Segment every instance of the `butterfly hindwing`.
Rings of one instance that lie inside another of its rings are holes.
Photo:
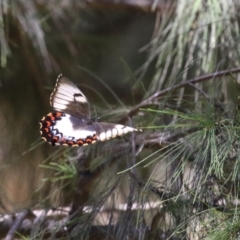
[[[71,115],[60,112],[56,112],[54,113],[50,113],[42,118],[40,122],[40,130],[42,138],[53,146],[57,145],[74,146],[79,146],[91,144],[95,143],[97,141],[104,141],[120,136],[129,132],[138,130],[130,127],[118,124],[114,124],[101,122],[102,123],[94,122],[88,122],[84,119],[79,119]]]
[[[128,126],[117,124],[108,123],[102,122],[95,122],[94,125],[96,130],[97,138],[98,141],[104,141],[108,140],[112,138],[119,137],[130,132],[137,131],[139,131],[136,129]]]

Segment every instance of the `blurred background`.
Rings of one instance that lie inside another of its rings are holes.
[[[219,237],[227,227],[217,228],[228,217],[235,225],[239,224],[237,208],[239,183],[239,100],[239,13],[240,5],[238,1],[211,1],[119,0],[85,0],[80,1],[54,0],[49,1],[43,0],[0,0],[0,57],[1,61],[0,82],[0,208],[1,214],[18,212],[26,208],[39,209],[49,209],[71,205],[71,213],[78,213],[81,217],[77,219],[84,225],[84,231],[77,229],[74,234],[83,238],[91,225],[118,225],[116,239],[125,237],[143,239],[199,239],[208,236]],[[87,97],[90,103],[93,117],[100,117],[102,121],[118,123],[143,128],[143,132],[87,147],[75,149],[60,147],[52,147],[39,138],[39,120],[51,110],[49,98],[60,72],[75,83]],[[224,215],[226,208],[232,217]],[[86,211],[86,206],[91,206],[91,211]],[[239,233],[236,229],[234,237]]]
[[[114,2],[105,3],[89,5],[83,1],[70,2],[66,1],[18,1],[14,2],[2,1],[1,20],[2,24],[1,37],[1,48],[0,109],[1,113],[0,128],[1,135],[0,139],[1,179],[1,184],[5,208],[10,209],[24,206],[32,197],[34,190],[41,182],[45,172],[37,165],[44,161],[50,152],[56,151],[39,139],[39,120],[50,111],[49,98],[59,74],[63,74],[77,84],[88,98],[91,104],[93,112],[93,117],[101,117],[112,108],[117,107],[121,104],[125,104],[131,106],[135,104],[142,98],[144,87],[139,91],[139,84],[134,73],[144,62],[147,56],[145,51],[139,51],[152,39],[156,15],[145,7],[115,4]],[[146,75],[141,83],[148,86],[150,81]],[[112,121],[106,117],[100,120]]]

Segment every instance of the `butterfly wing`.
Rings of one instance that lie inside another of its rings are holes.
[[[125,134],[135,131],[141,131],[141,130],[127,126],[119,124],[108,123],[102,122],[95,122],[93,124],[96,130],[96,134],[98,142],[99,141],[106,141],[112,138],[119,137]]]
[[[54,110],[63,112],[74,116],[79,118],[90,119],[91,117],[90,111],[90,107],[87,99],[85,95],[79,90],[77,86],[61,74],[57,77],[57,81],[54,89],[50,97],[50,104],[53,108]]]
[[[83,118],[78,118],[72,115],[66,114],[62,112],[53,112],[55,113],[50,113],[42,118],[40,122],[40,133],[42,138],[53,146],[57,145],[72,146],[80,146],[95,143],[97,139],[96,132],[94,125],[90,124],[89,121]]]
[[[42,138],[53,146],[57,145],[74,146],[79,146],[92,144],[98,141],[105,141],[122,135],[134,131],[138,131],[138,129],[118,124],[92,122],[88,120],[84,119],[80,119],[74,116],[60,112],[56,112],[54,113],[50,113],[42,118],[40,122],[40,132]]]
[[[57,145],[74,146],[79,146],[91,144],[97,141],[105,141],[133,131],[138,131],[138,129],[118,124],[99,122],[95,122],[91,120],[90,108],[86,97],[78,88],[78,87],[65,77],[63,75],[59,75],[57,79],[56,85],[50,97],[50,105],[58,112],[50,113],[42,118],[40,122],[40,133],[42,138],[53,146]]]

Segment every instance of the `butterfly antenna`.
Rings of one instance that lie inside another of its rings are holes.
[[[94,110],[95,114],[97,117],[93,117],[92,120],[96,122],[99,122],[101,118],[102,117],[98,117],[97,115],[97,113],[95,108],[94,106]],[[110,112],[108,111],[110,110],[106,110],[102,112],[101,112],[100,116],[103,115],[105,114],[103,113]],[[113,107],[110,111],[113,111],[114,110],[118,108],[118,104],[117,106]]]
[[[118,105],[112,108],[110,109],[112,110],[106,110],[101,113],[101,115],[102,115],[107,112],[112,111],[118,108]]]
[[[92,117],[91,120],[95,122],[99,122],[100,121],[100,117],[96,116],[98,115],[96,110],[94,106],[93,107],[94,110],[93,110],[95,117]]]

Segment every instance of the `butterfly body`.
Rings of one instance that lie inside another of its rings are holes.
[[[138,131],[137,129],[119,124],[100,122],[95,121],[91,119],[90,107],[86,97],[71,81],[59,74],[55,88],[50,97],[50,104],[56,112],[50,113],[42,118],[40,122],[40,133],[42,138],[53,146],[57,145],[72,146],[83,146],[94,143],[97,141],[105,141],[118,136],[134,131]]]

